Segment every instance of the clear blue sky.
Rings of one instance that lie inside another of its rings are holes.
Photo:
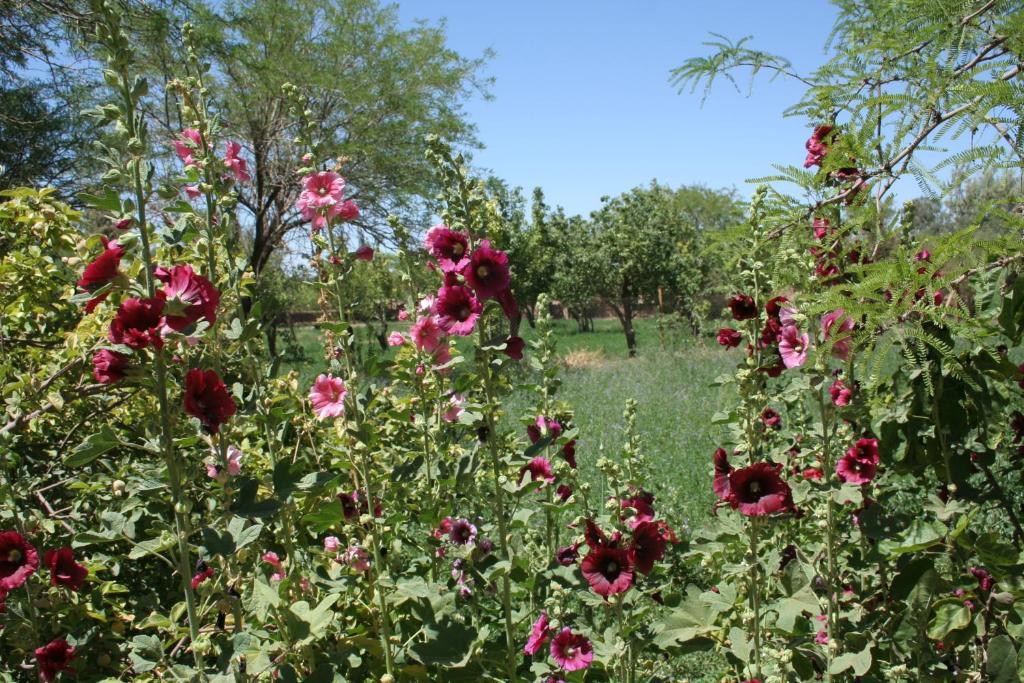
[[[669,71],[690,56],[708,54],[709,31],[735,38],[753,34],[755,47],[787,56],[798,72],[807,72],[825,61],[823,45],[836,13],[827,0],[780,0],[770,3],[753,0],[641,0],[612,2],[607,0],[405,0],[399,8],[403,21],[446,19],[450,45],[463,55],[477,57],[488,47],[496,53],[485,69],[495,80],[492,101],[477,98],[466,107],[485,147],[474,155],[475,164],[530,192],[536,184],[544,188],[548,203],[563,205],[569,212],[586,214],[600,205],[600,196],[618,194],[654,178],[671,185],[701,183],[714,187],[736,187],[744,197],[753,189],[744,180],[771,172],[771,162],[801,164],[810,127],[806,120],[781,115],[804,92],[801,84],[780,78],[770,82],[762,73],[748,98],[745,81],[739,94],[727,81],[718,82],[702,108],[700,93],[679,95],[669,82]]]

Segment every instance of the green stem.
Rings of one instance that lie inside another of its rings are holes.
[[[385,665],[388,675],[394,675],[394,665],[391,647],[391,625],[389,611],[383,590],[378,580],[382,571],[381,558],[371,482],[370,477],[370,456],[367,452],[360,460],[360,465],[367,502],[367,509],[371,524],[370,543],[373,562],[370,571],[371,583],[378,601],[378,606],[381,616],[381,629],[379,635],[385,658]]]
[[[835,515],[833,492],[829,487],[826,500],[826,533],[825,546],[826,556],[827,608],[826,631],[827,636],[825,681],[829,683],[832,679],[831,669],[833,657],[833,643],[838,635],[837,620],[838,612],[836,587],[835,536],[834,538]],[[820,411],[821,415],[823,440],[822,457],[825,476],[831,478],[834,468],[831,451],[831,442],[834,426],[830,419],[830,412],[822,389],[818,393]]]
[[[753,678],[761,679],[761,637],[760,610],[761,606],[758,538],[759,534],[759,519],[750,517],[749,531],[750,549],[751,556],[750,561],[750,600],[753,613],[752,624],[754,655],[754,669]]]

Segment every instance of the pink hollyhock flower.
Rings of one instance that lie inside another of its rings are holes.
[[[339,538],[335,536],[328,536],[323,540],[323,545],[325,552],[334,553],[341,549],[341,542]]]
[[[818,631],[815,637],[815,643],[823,645],[828,645],[829,639],[826,631],[822,630]]]
[[[409,313],[404,307],[398,311],[397,317],[399,321],[406,321],[409,317]]]
[[[175,331],[186,332],[200,319],[205,319],[211,325],[216,322],[216,312],[220,299],[220,293],[208,279],[194,272],[190,265],[179,265],[167,270],[158,271],[157,275],[165,284],[161,291],[165,301],[165,327]]]
[[[304,189],[300,196],[303,206],[314,211],[318,209],[329,207],[340,202],[345,186],[345,181],[340,175],[331,171],[322,171],[306,176],[303,180]]]
[[[438,262],[444,272],[459,272],[469,263],[468,254],[468,236],[464,233],[452,230],[444,225],[436,225],[427,232],[425,242],[426,249]]]
[[[495,297],[509,288],[510,278],[507,253],[493,248],[487,239],[481,241],[469,257],[469,261],[462,270],[463,275],[469,285],[473,288],[480,299],[484,300]]]
[[[456,422],[464,411],[465,398],[462,394],[456,393],[450,397],[448,406],[442,416],[443,419],[447,422],[452,423]]]
[[[401,333],[397,331],[392,331],[389,335],[387,339],[388,346],[395,347],[404,345],[406,341],[406,337]]]
[[[123,247],[115,240],[111,240],[101,235],[104,250],[96,259],[87,265],[77,283],[78,287],[84,292],[94,292],[115,280],[119,274],[119,264],[124,251]],[[86,304],[85,309],[86,313],[91,313],[100,302],[107,298],[108,292],[89,300]]]
[[[560,668],[566,671],[573,671],[585,669],[590,666],[593,658],[593,651],[591,642],[582,635],[573,633],[570,628],[564,627],[553,639],[550,646],[550,655]]]
[[[202,192],[200,190],[198,186],[192,185],[186,185],[183,189],[186,195],[189,200],[193,200],[202,196]]]
[[[730,489],[728,501],[731,507],[740,511],[743,515],[756,517],[795,510],[790,487],[779,475],[781,466],[762,462],[757,463],[732,471],[729,475],[729,485]]]
[[[244,456],[242,451],[237,447],[233,445],[230,445],[227,450],[227,471],[230,476],[238,476],[241,471],[242,460]]]
[[[163,300],[158,298],[146,299],[132,297],[122,302],[108,331],[108,340],[115,344],[123,344],[137,350],[143,349],[152,344],[159,349],[163,343],[159,330],[162,323],[162,315],[165,304]]]
[[[467,336],[472,334],[476,322],[482,311],[482,306],[480,302],[467,287],[456,285],[442,287],[439,291],[434,307],[434,312],[437,316],[438,323],[445,332],[461,336]]]
[[[715,494],[721,501],[728,501],[730,494],[730,474],[734,468],[728,463],[728,454],[723,448],[719,447],[714,453],[713,460],[715,473],[714,475],[713,488]]]
[[[766,407],[760,414],[760,420],[768,429],[780,429],[782,421],[781,416],[777,411],[770,407]]]
[[[805,144],[808,153],[804,163],[804,167],[819,166],[824,158],[828,151],[828,146],[826,138],[833,130],[832,125],[820,125],[815,128],[810,137]]]
[[[130,364],[130,358],[126,355],[106,349],[101,349],[94,354],[92,361],[94,378],[102,384],[110,384],[118,382],[125,377]]]
[[[0,592],[8,593],[23,585],[29,576],[35,572],[39,565],[39,557],[35,548],[19,533],[13,530],[0,532]]]
[[[51,575],[51,585],[56,586],[60,585],[76,592],[81,589],[88,574],[88,569],[75,561],[73,550],[69,547],[64,547],[58,550],[47,550],[44,555],[44,562],[49,567]]]
[[[857,485],[869,484],[875,476],[880,459],[879,457],[876,439],[860,439],[857,443],[849,448],[846,453],[836,464],[836,473],[844,482]]]
[[[832,346],[832,355],[842,360],[848,360],[851,349],[851,339],[848,333],[854,329],[854,321],[845,315],[844,309],[839,308],[823,316],[821,323],[822,336],[826,341],[834,336],[838,338]]]
[[[742,337],[740,332],[731,328],[721,328],[718,333],[717,340],[720,345],[730,348],[736,348],[741,343]]]
[[[523,350],[525,346],[525,342],[520,336],[513,336],[507,338],[504,343],[505,347],[502,352],[510,358],[514,360],[521,360],[523,357]]]
[[[203,147],[202,138],[198,130],[193,128],[183,130],[180,134],[179,138],[173,141],[173,145],[177,154],[186,167],[198,165],[193,155],[196,151],[203,152]]]
[[[751,319],[757,317],[758,313],[757,307],[752,297],[744,294],[737,294],[730,298],[727,304],[735,320],[740,321]]]
[[[191,580],[191,586],[194,592],[200,585],[208,579],[213,577],[215,573],[214,569],[204,561],[200,559],[197,565],[197,570]]]
[[[360,215],[360,211],[353,200],[347,200],[331,206],[328,210],[328,218],[339,218],[344,221],[352,221],[358,219]]]
[[[275,571],[271,578],[274,581],[282,581],[285,577],[285,573],[282,562],[278,555],[272,551],[268,551],[263,554],[261,558],[263,562],[271,566]]]
[[[467,545],[473,543],[477,534],[477,528],[467,520],[463,518],[452,520],[449,536],[449,540],[453,543],[459,545]]]
[[[237,407],[225,384],[214,370],[204,370],[193,368],[186,375],[183,402],[186,413],[199,419],[205,429],[214,434],[218,433],[219,427],[235,414]]]
[[[248,182],[252,179],[247,170],[247,162],[239,156],[241,149],[241,145],[235,141],[228,141],[226,144],[226,155],[224,159],[225,166],[231,171],[236,181],[241,182]]]
[[[412,338],[417,349],[428,353],[432,353],[438,350],[445,335],[444,331],[441,328],[436,317],[432,315],[428,315],[419,318],[411,329]]]
[[[532,626],[530,635],[526,644],[523,649],[524,653],[528,655],[535,655],[539,651],[550,636],[551,630],[546,612],[541,612],[539,616]]]
[[[650,521],[643,521],[634,528],[632,540],[628,550],[629,558],[635,569],[646,576],[651,572],[655,563],[664,557],[666,546],[666,540],[662,533],[660,525]]]
[[[848,406],[852,397],[852,390],[844,385],[842,380],[837,380],[829,387],[829,391],[833,404],[840,407]]]
[[[779,345],[779,352],[786,368],[793,368],[802,366],[806,362],[810,340],[806,333],[801,333],[795,325],[790,325],[783,328]]]
[[[611,595],[628,591],[633,584],[633,565],[626,550],[608,545],[603,545],[594,549],[584,557],[581,563],[581,570],[584,577],[596,593],[606,598]]]
[[[348,392],[342,380],[329,374],[320,374],[310,389],[309,398],[316,416],[321,420],[330,417],[338,417],[344,415],[345,411],[344,400]]]
[[[551,466],[550,461],[542,456],[536,456],[526,465],[520,471],[519,481],[522,481],[528,471],[532,481],[544,480],[550,483],[554,481],[554,477]]]
[[[371,247],[364,245],[358,248],[353,254],[357,259],[365,261],[372,261],[374,256],[374,251]]]
[[[116,221],[114,227],[120,231],[124,231],[131,227],[133,220],[131,217],[126,217]]]
[[[69,645],[65,639],[61,638],[52,641],[44,646],[35,649],[35,654],[40,680],[46,683],[54,681],[60,672],[73,671],[70,665],[75,656],[75,647]]]
[[[364,549],[358,546],[349,546],[341,557],[342,562],[347,565],[352,569],[358,572],[366,572],[370,567],[369,555]]]
[[[806,468],[801,472],[801,476],[806,480],[817,481],[822,480],[824,475],[822,470],[819,468],[815,468]]]

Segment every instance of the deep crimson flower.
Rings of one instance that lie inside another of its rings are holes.
[[[633,578],[633,566],[628,553],[625,549],[609,546],[603,546],[592,550],[581,562],[581,571],[593,590],[598,594],[606,598],[611,595],[627,591],[632,586]]]
[[[576,450],[576,440],[572,439],[563,445],[561,450],[561,454],[572,469],[577,469],[577,461],[575,456]]]
[[[841,379],[837,379],[829,388],[829,391],[833,404],[840,407],[848,406],[852,397],[852,390],[845,385]]]
[[[588,546],[593,549],[604,547],[610,543],[606,535],[597,525],[592,519],[586,519],[585,523],[584,538]]]
[[[214,569],[208,565],[204,560],[198,560],[196,568],[196,572],[192,578],[191,583],[192,590],[197,590],[199,586],[208,579],[213,577],[215,573]]]
[[[780,429],[782,421],[781,416],[777,411],[770,407],[766,407],[760,414],[760,420],[767,428],[774,429]]]
[[[521,468],[519,480],[521,483],[528,471],[532,481],[543,480],[549,482],[554,482],[554,477],[551,466],[550,461],[542,456],[536,456],[526,465]]]
[[[716,495],[720,500],[725,501],[729,500],[730,490],[730,480],[729,475],[734,469],[728,461],[728,454],[721,446],[715,450],[713,458],[715,475],[714,473],[713,488]]]
[[[507,338],[504,343],[506,347],[502,350],[507,356],[515,360],[521,360],[523,357],[523,350],[526,342],[519,336],[513,336]]]
[[[828,142],[826,138],[833,130],[832,125],[820,125],[815,128],[810,137],[805,144],[807,155],[804,163],[804,167],[819,166],[824,158],[828,151]]]
[[[13,530],[0,532],[0,592],[10,592],[23,585],[29,576],[35,572],[39,565],[39,557],[35,548],[19,533]]]
[[[655,563],[664,557],[666,546],[666,540],[663,536],[660,525],[650,521],[643,521],[634,528],[632,542],[628,550],[629,558],[636,570],[645,575],[649,574]]]
[[[628,522],[628,526],[633,529],[641,523],[653,520],[655,512],[653,506],[654,498],[653,494],[638,488],[633,488],[631,495],[620,500],[620,507],[624,509],[629,507],[635,511]]]
[[[778,320],[783,309],[783,305],[789,301],[787,297],[781,295],[771,298],[765,305],[765,310],[768,316]]]
[[[809,480],[817,481],[823,479],[824,474],[820,468],[815,468],[805,468],[801,473],[801,475],[804,479]]]
[[[731,328],[721,328],[718,333],[717,340],[720,345],[730,348],[736,348],[741,342],[742,336],[740,332]]]
[[[499,303],[506,318],[513,320],[519,317],[520,313],[519,305],[513,296],[510,289],[508,289],[496,295],[496,299]]]
[[[53,681],[60,672],[72,670],[70,664],[75,655],[75,648],[69,645],[65,639],[61,638],[52,641],[46,645],[36,649],[35,654],[40,680],[47,682]]]
[[[552,658],[564,671],[573,671],[585,669],[590,666],[593,658],[593,650],[591,642],[582,635],[573,633],[570,628],[564,627],[553,639],[550,646],[550,653]]]
[[[560,484],[556,489],[555,493],[558,499],[563,503],[569,500],[572,495],[573,491],[571,487],[566,484]]]
[[[979,588],[982,591],[986,593],[990,592],[995,586],[995,581],[988,571],[982,567],[971,567],[970,570],[971,574],[978,580]]]
[[[469,261],[461,271],[467,283],[473,288],[480,299],[484,300],[495,297],[509,289],[510,278],[507,254],[503,251],[492,248],[489,241],[485,239],[480,242],[470,256]]]
[[[825,218],[814,218],[812,226],[814,237],[819,240],[823,239],[828,234],[830,227],[829,219]]]
[[[374,250],[370,247],[366,245],[362,245],[353,253],[356,258],[365,261],[372,261],[374,256]]]
[[[220,293],[208,279],[194,272],[190,265],[179,265],[167,270],[158,270],[156,274],[165,284],[162,291],[165,301],[165,323],[167,327],[179,332],[187,331],[201,318],[206,319],[211,326],[216,320],[216,310],[220,300]]]
[[[184,406],[187,413],[198,418],[204,427],[212,433],[217,433],[221,425],[235,414],[237,407],[234,400],[216,371],[193,368],[185,376]]]
[[[879,457],[877,440],[865,438],[859,440],[847,450],[846,454],[837,462],[836,471],[838,476],[847,483],[861,485],[869,483],[875,476],[880,459]]]
[[[880,461],[877,438],[861,438],[852,446],[848,449],[847,454],[857,458],[878,464]]]
[[[555,556],[556,562],[562,566],[570,566],[576,563],[579,556],[578,550],[579,546],[578,543],[570,546],[561,547],[556,550]]]
[[[106,349],[96,351],[92,359],[94,379],[103,384],[112,384],[124,378],[129,365],[130,358],[126,355]]]
[[[453,230],[444,225],[436,225],[428,231],[425,240],[425,244],[428,251],[438,261],[443,272],[460,272],[469,262],[468,256],[469,248],[468,236],[464,233]]]
[[[442,287],[439,291],[434,306],[434,311],[437,315],[437,322],[446,333],[462,336],[467,336],[471,334],[483,307],[480,302],[467,287],[456,285]]]
[[[832,355],[843,360],[848,360],[852,345],[849,333],[854,329],[854,321],[850,318],[845,316],[845,309],[839,308],[823,316],[821,323],[823,338],[827,340],[833,337],[837,338],[832,347]]]
[[[551,630],[546,612],[542,612],[532,626],[530,635],[526,644],[523,649],[524,653],[528,655],[534,655],[540,650],[550,637]]]
[[[137,297],[131,297],[122,302],[108,332],[108,338],[112,343],[125,345],[137,350],[146,348],[150,343],[158,348],[162,347],[163,341],[160,330],[165,302],[159,298],[142,299]]]
[[[119,265],[124,249],[116,240],[112,241],[104,236],[100,236],[105,250],[96,259],[87,265],[77,283],[78,287],[85,292],[94,292],[112,282],[119,274]],[[86,313],[92,313],[96,306],[107,297],[109,293],[105,293],[89,300],[86,304],[85,309]]]
[[[783,326],[779,319],[770,317],[766,322],[759,336],[758,343],[758,348],[765,349],[771,346],[778,344],[782,334]]]
[[[536,443],[543,435],[550,435],[552,440],[558,439],[562,431],[562,426],[557,420],[540,415],[536,419],[535,423],[527,426],[527,433],[528,437],[532,443]]]
[[[467,520],[462,518],[451,521],[451,528],[449,534],[449,540],[453,543],[459,545],[466,545],[471,543],[475,540],[477,533],[477,528]]]
[[[744,294],[737,294],[730,298],[727,304],[735,320],[740,321],[751,319],[757,317],[758,313],[757,307],[752,297]]]
[[[65,547],[58,550],[47,550],[44,555],[44,562],[49,567],[51,574],[51,585],[55,586],[60,585],[77,592],[81,589],[88,574],[88,569],[75,561],[73,550],[69,547]]]
[[[728,501],[732,507],[747,516],[764,516],[779,512],[795,511],[790,486],[779,476],[780,466],[761,461],[733,471],[729,475],[729,483],[730,489]]]

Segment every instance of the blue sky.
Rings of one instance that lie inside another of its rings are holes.
[[[755,47],[784,55],[803,73],[825,62],[824,43],[836,13],[827,0],[781,0],[769,3],[746,0],[691,1],[685,0],[583,1],[406,0],[399,9],[403,21],[446,19],[450,45],[465,56],[478,56],[488,47],[496,53],[485,69],[495,80],[491,102],[476,97],[466,108],[486,148],[475,153],[475,163],[529,192],[536,184],[544,188],[549,203],[563,205],[569,212],[586,214],[599,206],[601,195],[615,195],[655,178],[671,185],[701,183],[714,187],[736,187],[744,197],[752,190],[743,180],[770,173],[772,162],[801,164],[810,124],[799,118],[782,118],[784,109],[798,100],[804,87],[796,82],[759,76],[750,97],[721,80],[702,107],[700,94],[678,94],[669,82],[669,71],[689,57],[709,53],[703,43],[713,31],[735,39],[753,33]]]

